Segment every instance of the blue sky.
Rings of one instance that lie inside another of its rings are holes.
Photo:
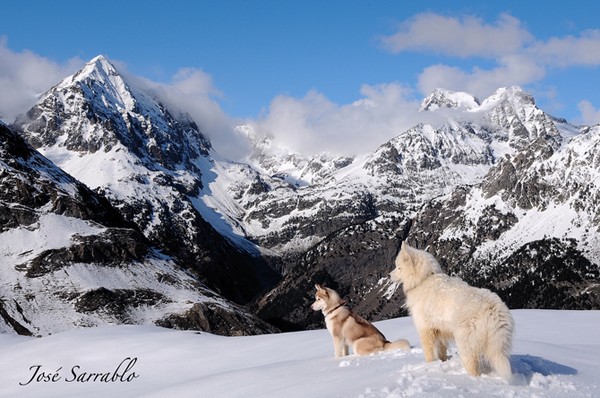
[[[100,2],[22,0],[3,3],[3,20],[0,26],[0,117],[6,120],[30,105],[33,93],[45,90],[98,54],[104,54],[124,71],[165,87],[184,90],[180,98],[209,106],[198,113],[200,118],[219,113],[219,122],[205,124],[209,129],[224,121],[252,120],[261,128],[289,138],[289,145],[302,147],[304,142],[315,137],[339,143],[339,133],[331,130],[387,130],[382,136],[370,132],[375,143],[412,123],[411,117],[399,118],[397,112],[407,112],[435,87],[468,92],[483,99],[500,86],[518,85],[534,96],[540,109],[575,123],[600,123],[600,2],[592,1],[397,1],[308,0],[302,1],[106,1]],[[357,104],[370,106],[371,111],[354,112]],[[349,141],[357,141],[359,132],[348,135]]]

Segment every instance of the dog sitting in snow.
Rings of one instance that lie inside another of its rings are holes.
[[[379,330],[373,325],[361,317],[355,314],[348,308],[335,290],[316,284],[315,302],[310,306],[313,310],[317,311],[321,310],[325,318],[326,326],[333,339],[335,357],[339,357],[348,355],[348,346],[352,346],[353,352],[359,355],[367,355],[378,351],[400,349],[406,350],[410,349],[410,345],[408,341],[403,339],[393,342],[389,342]]]
[[[404,241],[395,261],[395,268],[390,274],[392,280],[401,282],[406,298],[406,304],[419,334],[426,362],[438,359],[443,361],[447,360],[447,345],[451,339],[455,341],[464,367],[469,374],[479,377],[486,362],[505,380],[510,381],[512,376],[511,366],[509,360],[514,323],[508,308],[497,295],[486,289],[475,288],[458,278],[449,276],[443,273],[439,264],[431,254],[411,247]]]

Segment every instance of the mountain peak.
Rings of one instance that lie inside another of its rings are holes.
[[[83,69],[86,70],[102,70],[111,74],[117,74],[116,68],[114,66],[106,57],[102,55],[98,55],[86,63]]]
[[[131,110],[135,106],[136,100],[128,85],[112,63],[103,55],[98,55],[86,63],[79,71],[63,80],[57,87],[60,90],[68,90],[73,86],[88,87],[91,95],[93,96],[97,95],[104,98],[104,102],[108,104],[114,104],[119,108]]]
[[[482,104],[482,108],[486,108],[492,106],[494,106],[500,102],[507,101],[514,104],[529,105],[535,106],[535,101],[533,97],[522,90],[522,88],[518,86],[512,86],[506,87],[499,88],[490,96],[484,100]]]
[[[479,107],[480,103],[477,98],[465,92],[455,92],[439,88],[437,88],[428,96],[422,101],[420,109],[422,111],[428,110],[432,111],[441,108],[461,108],[469,110]]]
[[[72,81],[81,81],[86,78],[91,77],[97,80],[104,81],[111,76],[119,76],[119,74],[114,66],[106,57],[102,55],[98,55],[86,63],[79,72],[72,76]]]
[[[100,54],[90,60],[88,63],[103,62],[108,62],[108,59],[102,54]]]

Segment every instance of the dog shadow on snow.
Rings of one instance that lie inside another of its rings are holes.
[[[524,377],[523,383],[529,385],[535,373],[543,376],[560,375],[574,375],[578,374],[577,369],[548,360],[541,357],[529,355],[511,355],[510,360],[511,365],[514,376],[520,375]]]

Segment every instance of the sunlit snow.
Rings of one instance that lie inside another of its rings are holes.
[[[5,397],[245,397],[550,397],[593,397],[599,394],[600,346],[597,331],[600,327],[600,311],[564,311],[518,310],[513,312],[517,324],[511,361],[514,379],[511,386],[493,374],[473,378],[466,373],[455,350],[451,350],[452,357],[449,361],[426,363],[411,318],[401,318],[376,324],[389,339],[408,338],[414,346],[409,353],[400,351],[357,357],[334,358],[331,339],[326,330],[245,337],[224,337],[203,333],[177,331],[148,326],[114,326],[79,330],[36,339],[5,334],[0,336],[0,396]],[[94,382],[92,373],[102,373]],[[39,377],[42,371],[47,378]]]

